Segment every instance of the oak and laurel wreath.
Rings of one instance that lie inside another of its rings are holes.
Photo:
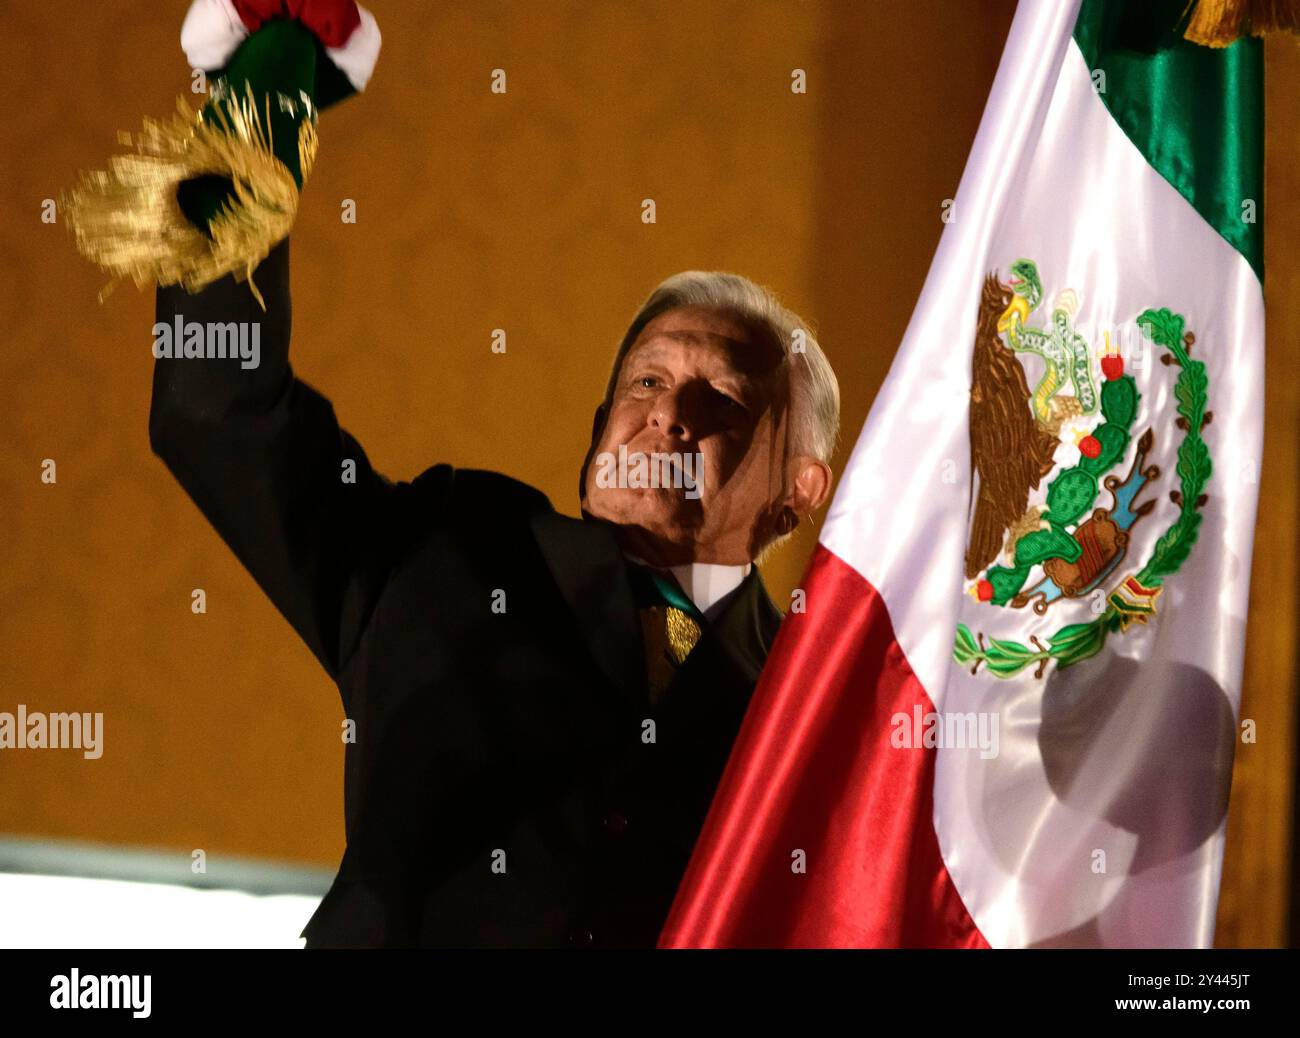
[[[1209,451],[1200,432],[1209,415],[1206,410],[1208,381],[1204,363],[1190,358],[1189,350],[1195,340],[1191,332],[1184,333],[1184,317],[1167,309],[1147,310],[1136,319],[1139,327],[1145,328],[1153,341],[1170,352],[1161,356],[1162,363],[1179,365],[1180,373],[1175,389],[1179,427],[1186,431],[1177,453],[1176,469],[1182,489],[1169,495],[1180,508],[1178,517],[1158,539],[1150,558],[1135,578],[1142,584],[1154,588],[1183,564],[1196,540],[1202,517],[1198,510],[1205,500],[1203,490],[1213,471]],[[964,623],[957,626],[953,655],[954,660],[976,672],[981,664],[998,677],[1010,677],[1032,664],[1038,664],[1035,676],[1041,677],[1046,664],[1054,659],[1061,669],[1096,655],[1102,649],[1107,635],[1120,629],[1118,610],[1108,597],[1106,610],[1094,621],[1060,627],[1045,644],[1031,634],[1032,647],[1011,640],[977,638]]]

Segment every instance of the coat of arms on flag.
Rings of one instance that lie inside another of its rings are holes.
[[[1072,288],[1059,292],[1045,326],[1029,323],[1042,301],[1043,289],[1036,263],[1021,258],[1005,283],[993,272],[985,279],[976,328],[969,423],[972,471],[978,486],[964,565],[970,594],[996,608],[1031,608],[1040,615],[1058,601],[1083,599],[1095,617],[1061,625],[1045,642],[1030,634],[1029,644],[957,625],[953,659],[1004,678],[1033,665],[1038,678],[1050,662],[1065,667],[1099,653],[1108,635],[1153,616],[1163,580],[1177,570],[1195,542],[1213,464],[1200,431],[1208,421],[1206,365],[1190,356],[1196,336],[1183,328],[1182,315],[1149,309],[1137,316],[1137,324],[1162,351],[1162,362],[1176,369],[1176,418],[1167,424],[1181,433],[1177,467],[1179,487],[1168,492],[1179,511],[1148,558],[1126,573],[1131,529],[1156,506],[1142,491],[1162,477],[1160,466],[1149,463],[1157,431],[1151,427],[1134,436],[1141,390],[1106,332],[1102,349],[1097,351],[1071,323],[1079,302]],[[1037,360],[1037,380],[1031,388],[1021,355]]]

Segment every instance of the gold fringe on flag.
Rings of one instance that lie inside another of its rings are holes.
[[[272,151],[269,99],[264,121],[250,86],[243,97],[216,98],[206,113],[193,111],[181,96],[176,113],[166,121],[145,120],[141,134],[119,133],[119,141],[136,152],[110,158],[107,171],[83,172],[79,185],[65,196],[61,204],[79,252],[114,277],[99,295],[101,303],[122,278],[131,278],[139,288],[177,284],[193,293],[227,274],[246,282],[264,310],[266,305],[252,280],[253,271],[275,244],[289,233],[298,209],[299,189],[289,169]],[[207,173],[230,178],[234,192],[209,224],[210,237],[188,220],[176,200],[179,183]],[[319,145],[313,112],[299,124],[298,150],[302,177],[305,183]]]
[[[1300,0],[1192,0],[1187,9],[1195,8],[1183,36],[1190,41],[1210,47],[1225,47],[1246,35],[1255,36],[1277,33],[1300,33]]]

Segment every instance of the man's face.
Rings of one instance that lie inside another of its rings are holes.
[[[781,351],[775,343],[751,343],[750,330],[730,316],[704,308],[682,307],[657,316],[644,328],[622,362],[612,400],[584,478],[583,512],[619,525],[626,548],[657,565],[673,565],[694,561],[740,564],[752,560],[769,537],[783,496],[787,393]],[[652,459],[672,454],[702,456],[702,469],[688,473],[696,480],[694,488],[679,485],[653,488],[610,484],[611,465],[624,446],[629,463],[640,453]]]

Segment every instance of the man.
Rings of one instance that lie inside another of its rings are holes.
[[[753,564],[828,497],[839,407],[836,378],[805,324],[764,290],[736,275],[687,272],[661,283],[638,313],[619,347],[579,476],[581,520],[558,514],[542,492],[500,474],[435,465],[410,482],[392,483],[379,474],[321,396],[290,369],[289,231],[315,154],[317,113],[366,88],[381,45],[376,19],[353,0],[193,0],[181,33],[190,68],[204,70],[213,89],[196,119],[185,104],[169,123],[147,121],[129,160],[85,177],[63,206],[79,250],[115,278],[158,284],[151,445],[338,685],[345,712],[345,852],[334,883],[304,931],[309,946],[654,945],[781,618]]]
[[[283,229],[313,153],[312,111],[364,87],[380,45],[373,17],[350,1],[195,0],[182,35],[191,61],[225,84],[211,106],[251,104],[212,122],[235,133],[220,147],[237,155],[242,194],[217,177],[186,123],[154,174],[74,204],[83,250],[121,276],[143,255],[157,258],[157,316],[150,444],[336,682],[355,740],[345,740],[345,854],[329,891],[303,932],[309,946],[654,946],[780,620],[753,563],[828,497],[839,407],[835,377],[805,324],[761,288],[735,275],[686,272],[661,284],[637,313],[617,353],[579,478],[582,519],[561,515],[540,491],[500,474],[435,465],[410,482],[390,482],[376,471],[321,394],[294,377],[290,364],[289,242]],[[279,240],[246,283],[246,269],[214,281],[191,268],[210,259],[206,246],[176,257],[184,228],[173,225],[127,251],[126,266],[117,270],[118,229],[176,215],[158,202],[156,177],[175,174],[178,155],[194,159],[176,195],[186,220],[207,232],[227,271],[240,268],[224,250],[231,225]],[[264,114],[272,133],[243,132]],[[192,295],[174,283],[208,285]],[[131,198],[140,219],[122,217]]]
[[[654,946],[781,617],[765,591],[753,560],[826,499],[838,416],[837,383],[813,337],[760,288],[732,275],[683,274],[660,285],[634,320],[618,352],[581,475],[582,520],[559,515],[541,492],[500,474],[435,465],[407,484],[379,476],[322,395],[294,377],[290,365],[289,242],[284,240],[254,274],[268,308],[263,314],[248,287],[227,277],[193,296],[174,286],[157,291],[157,321],[261,323],[261,358],[255,369],[227,359],[157,359],[149,434],[155,450],[336,682],[356,739],[345,748],[345,851],[336,880],[304,931],[308,946]],[[624,453],[703,456],[694,485],[634,488],[598,477],[593,458]]]

